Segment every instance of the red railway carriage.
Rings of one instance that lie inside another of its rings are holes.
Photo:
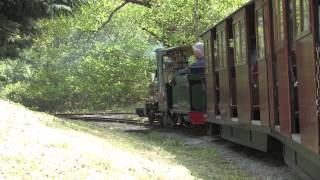
[[[207,89],[207,107],[208,117],[206,121],[210,126],[213,133],[220,133],[222,137],[235,142],[264,151],[279,149],[283,152],[284,158],[287,164],[295,168],[304,178],[320,179],[320,155],[319,140],[320,136],[319,103],[320,96],[319,67],[320,17],[320,0],[256,0],[250,2],[204,33],[203,38],[205,42],[207,63],[206,71]]]

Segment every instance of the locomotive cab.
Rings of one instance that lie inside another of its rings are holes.
[[[172,87],[172,106],[170,111],[173,115],[173,121],[175,122],[193,124],[202,124],[204,123],[203,119],[204,113],[206,109],[205,92],[205,84],[204,67],[190,67],[186,74],[177,75],[173,80]]]
[[[193,54],[192,46],[183,46],[167,49],[159,49],[156,51],[157,57],[156,84],[150,92],[150,98],[143,108],[136,109],[139,116],[144,116],[148,117],[150,122],[158,121],[165,126],[173,126],[178,122],[192,124],[203,124],[203,117],[205,109],[205,86],[204,67],[199,66],[197,67],[188,67],[188,60]],[[191,122],[194,118],[197,122]]]

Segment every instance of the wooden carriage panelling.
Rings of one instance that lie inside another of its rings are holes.
[[[288,48],[287,24],[286,21],[287,17],[287,13],[285,13],[288,5],[286,0],[272,0],[273,17],[274,51],[275,70],[275,74],[274,78],[277,80],[275,88],[278,93],[278,97],[277,101],[279,114],[279,124],[276,122],[274,122],[275,126],[280,125],[280,132],[287,137],[291,137],[291,121],[290,92],[289,81]]]
[[[295,47],[297,68],[297,72],[299,91],[299,114],[300,126],[301,142],[307,147],[315,152],[319,152],[319,123],[317,115],[316,102],[316,88],[317,90],[316,81],[316,56],[315,52],[317,32],[315,27],[318,23],[314,17],[319,15],[313,11],[316,9],[312,7],[317,7],[316,1],[308,0],[294,0],[295,32]]]
[[[228,55],[227,51],[228,47],[227,30],[227,23],[226,21],[217,26],[216,36],[217,52],[217,60],[215,60],[215,71],[219,76],[219,94],[220,92],[219,98],[220,96],[219,103],[219,110],[221,115],[221,119],[224,120],[230,120],[230,93],[229,74]]]
[[[269,107],[269,103],[268,72],[267,63],[268,55],[266,50],[268,46],[267,45],[267,33],[268,23],[266,22],[269,17],[268,16],[268,10],[265,5],[263,0],[257,0],[255,6],[255,17],[256,31],[257,61],[259,76],[259,95],[260,115],[261,125],[264,126],[270,126]]]
[[[249,77],[248,54],[248,50],[247,46],[248,44],[247,23],[246,9],[244,8],[234,15],[233,20],[234,43],[235,55],[235,65],[236,79],[237,105],[239,122],[249,124],[251,119],[251,101],[250,82]]]
[[[274,61],[273,54],[273,38],[272,40],[273,34],[272,35],[273,30],[272,11],[272,1],[268,0],[263,0],[264,18],[265,29],[264,27],[265,35],[265,47],[266,45],[265,53],[265,57],[267,66],[268,82],[268,98],[269,120],[269,125],[274,128],[275,124],[276,117],[278,109],[278,101],[276,98],[276,93],[277,93],[275,89],[277,87],[275,79],[275,75],[276,69],[273,62]],[[265,108],[264,107],[264,102],[261,101],[261,109]],[[257,5],[258,5],[263,2],[259,1]],[[263,114],[261,114],[262,118]],[[264,124],[264,120],[262,120],[263,122]]]
[[[213,43],[212,30],[210,30],[204,34],[203,37],[204,42],[205,46],[205,54],[206,66],[205,70],[206,82],[206,90],[207,114],[208,116],[206,120],[207,122],[211,122],[215,120],[215,84],[214,80],[213,53]]]

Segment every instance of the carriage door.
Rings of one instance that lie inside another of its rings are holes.
[[[287,41],[287,33],[288,29],[287,22],[287,15],[290,13],[286,13],[287,1],[285,0],[272,0],[273,28],[273,53],[274,82],[274,90],[276,99],[275,102],[275,121],[273,125],[276,130],[281,132],[281,134],[287,137],[291,137],[291,98],[290,90],[289,83],[290,85],[289,68],[289,59],[288,54],[289,49]]]
[[[316,67],[316,46],[319,42],[315,41],[318,36],[315,25],[320,26],[315,20],[318,13],[313,11],[314,7],[318,7],[320,1],[304,0],[294,0],[294,19],[295,31],[294,33],[295,37],[294,41],[296,57],[297,73],[297,86],[300,87],[298,92],[298,96],[299,107],[304,107],[299,109],[300,129],[301,139],[301,143],[310,149],[316,152],[319,152],[319,124],[317,115],[316,102],[317,98],[316,93],[317,88],[316,77]]]
[[[218,52],[218,45],[216,37],[216,33],[213,33],[213,63],[214,85],[214,95],[215,119],[217,120],[221,120],[220,105],[220,85],[219,81],[220,81],[219,75]]]
[[[237,99],[236,84],[235,62],[234,57],[234,49],[233,24],[232,19],[228,19],[227,22],[227,30],[228,34],[227,39],[229,40],[228,42],[227,59],[229,71],[230,92],[231,101],[230,105],[231,115],[231,120],[234,121],[238,121]]]
[[[260,70],[266,71],[265,62],[263,62],[264,58],[264,42],[262,37],[261,39],[261,34],[263,37],[263,10],[259,8],[256,12],[255,6],[252,5],[247,7],[247,15],[248,13],[247,20],[248,42],[247,47],[249,61],[248,61],[250,80],[251,104],[251,123],[255,125],[261,125],[260,108],[260,90],[264,91],[267,89],[264,89],[266,84],[264,76],[262,76],[262,80],[260,76],[266,74],[260,74]],[[257,39],[259,39],[261,44],[257,43]],[[260,29],[255,28],[260,26]],[[259,86],[262,85],[262,88]],[[260,25],[259,23],[260,20]]]
[[[257,64],[255,68],[254,66],[254,71],[257,67],[258,73],[258,83],[256,83],[257,79],[257,77],[254,77],[253,82],[259,86],[254,86],[253,88],[257,90],[258,88],[259,96],[259,104],[258,108],[260,109],[253,109],[253,114],[254,120],[261,120],[260,121],[262,126],[269,126],[269,100],[268,95],[269,97],[268,88],[268,75],[267,70],[266,51],[265,46],[266,48],[265,33],[265,27],[267,23],[265,23],[265,12],[264,8],[265,8],[263,0],[258,0],[260,1],[256,1],[255,13],[256,35],[256,46]],[[255,115],[259,115],[259,119],[254,118]],[[259,114],[257,114],[257,110],[258,110],[259,110]]]
[[[248,30],[247,27],[246,9],[243,9],[237,13],[234,17],[233,22],[234,42],[235,58],[235,67],[236,81],[237,103],[238,117],[240,122],[243,123],[249,124],[251,119],[251,95],[250,88],[249,71],[248,60],[247,62],[248,56],[248,51],[247,46],[248,42],[247,35]]]
[[[230,93],[229,74],[228,63],[227,58],[228,60],[227,49],[227,37],[226,30],[227,24],[228,23],[224,22],[217,27],[216,38],[217,51],[218,59],[214,62],[216,62],[215,66],[215,70],[218,77],[219,78],[218,85],[219,103],[218,113],[221,115],[221,119],[224,120],[230,120],[230,96],[229,91]]]
[[[208,115],[207,121],[209,122],[215,119],[215,100],[214,83],[213,66],[212,49],[213,51],[212,44],[212,33],[213,32],[209,31],[203,36],[205,46],[205,50],[206,68],[205,72],[206,82],[206,95],[207,111],[206,111]]]

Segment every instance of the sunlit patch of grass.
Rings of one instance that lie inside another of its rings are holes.
[[[32,172],[39,168],[38,164],[34,161],[31,159],[27,159],[29,158],[19,155],[15,155],[17,156],[12,156],[0,157],[1,161],[1,168],[0,172],[6,172],[6,176],[9,177],[26,177],[31,175],[31,171]]]
[[[65,141],[64,143],[60,143],[50,144],[45,145],[46,148],[58,148],[67,149],[68,147],[68,145]]]
[[[110,128],[110,126],[99,126],[95,123],[78,121],[66,121],[43,113],[39,113],[27,110],[23,107],[6,102],[0,100],[0,104],[8,109],[0,109],[2,116],[0,120],[1,125],[7,125],[0,128],[0,139],[3,139],[0,145],[0,179],[20,178],[25,179],[126,179],[217,179],[250,179],[251,177],[222,159],[214,147],[210,147],[194,146],[186,144],[183,139],[175,138],[168,138],[161,133],[152,131],[146,134],[136,133],[127,133],[117,128]]]
[[[154,161],[163,161],[169,164],[179,164],[189,169],[192,176],[202,179],[254,179],[247,174],[239,170],[234,166],[228,162],[220,158],[217,150],[213,147],[198,147],[186,144],[181,139],[175,138],[169,138],[164,136],[158,132],[153,132],[146,134],[138,134],[140,133],[129,134],[119,130],[106,127],[101,127],[94,123],[88,122],[76,121],[72,122],[68,121],[64,122],[59,121],[53,124],[59,128],[59,124],[65,128],[70,128],[79,131],[89,133],[108,140],[113,145],[130,152],[137,154]]]

